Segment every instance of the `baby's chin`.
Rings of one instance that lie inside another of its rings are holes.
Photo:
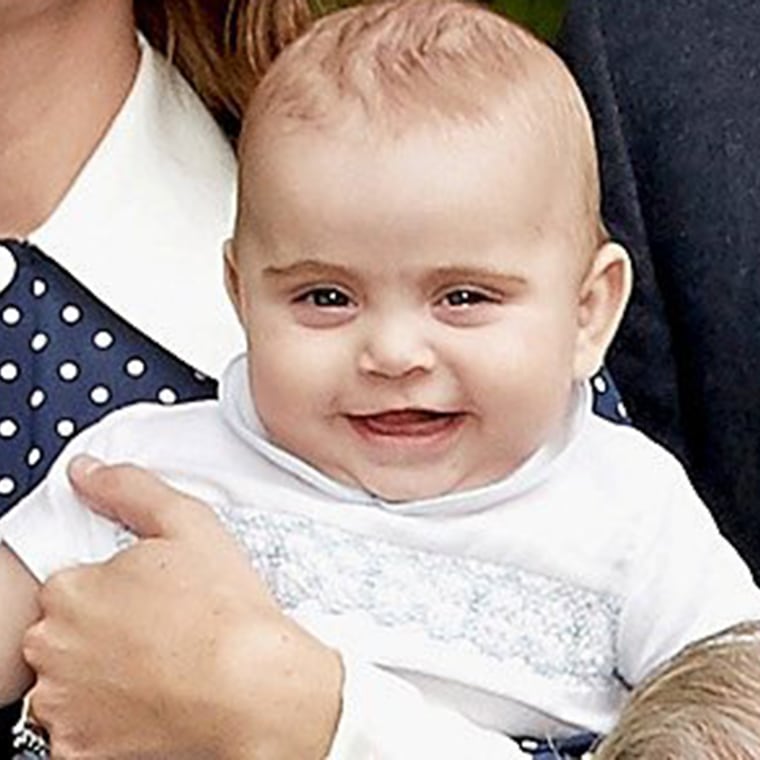
[[[511,471],[478,475],[472,474],[468,477],[456,477],[439,473],[428,473],[401,472],[366,475],[360,478],[350,476],[350,484],[356,486],[387,503],[406,503],[434,499],[455,493],[466,492],[493,484],[510,474]],[[349,483],[344,472],[341,480]]]
[[[324,467],[323,471],[345,484],[358,488],[387,503],[403,503],[434,499],[457,493],[464,493],[493,485],[515,474],[535,452],[535,448],[518,454],[504,450],[500,456],[483,461],[471,462],[469,468],[464,461],[433,462],[422,466],[400,461],[383,465],[353,462],[354,467],[349,470],[349,463],[344,462],[333,468]]]
[[[442,483],[440,477],[433,478],[418,472],[413,472],[402,467],[363,468],[361,472],[349,470],[343,463],[339,466],[327,466],[323,463],[318,468],[337,481],[353,488],[361,490],[386,503],[404,503],[436,498],[456,490],[451,485]]]
[[[382,483],[361,486],[363,489],[384,502],[393,503],[405,503],[438,498],[459,489],[441,489],[440,485],[419,483],[399,484],[400,483],[388,484]]]

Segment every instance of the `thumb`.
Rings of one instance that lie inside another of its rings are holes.
[[[203,503],[174,488],[149,471],[135,465],[125,464],[108,465],[88,455],[78,455],[71,460],[67,469],[69,479],[75,491],[88,505],[91,509],[105,517],[125,525],[140,538],[189,538],[196,535],[203,537],[209,531],[220,527],[212,511]]]

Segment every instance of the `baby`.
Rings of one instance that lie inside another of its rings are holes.
[[[660,668],[635,689],[616,726],[594,755],[596,760],[754,760],[760,757],[760,623],[738,625],[689,646]]]
[[[77,501],[66,480],[66,464],[78,452],[142,465],[210,504],[245,547],[283,609],[342,654],[345,667],[342,714],[330,758],[514,757],[510,736],[559,736],[611,729],[628,689],[688,642],[760,613],[760,595],[741,559],[721,537],[676,460],[641,434],[593,415],[588,380],[599,368],[630,293],[630,267],[626,252],[607,239],[599,216],[599,191],[591,124],[578,89],[556,55],[525,31],[490,11],[456,0],[392,0],[342,11],[326,18],[282,54],[252,96],[241,145],[240,204],[233,238],[226,250],[227,287],[247,337],[248,353],[228,366],[219,400],[166,408],[142,404],[117,412],[72,442],[42,485],[0,523],[1,696],[10,700],[27,684],[18,651],[21,631],[35,617],[34,585],[68,564],[102,560],[133,540],[126,530],[92,514]]]

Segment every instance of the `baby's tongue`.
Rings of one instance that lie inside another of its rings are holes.
[[[400,410],[365,416],[362,420],[367,427],[375,433],[389,435],[414,435],[429,434],[434,430],[444,426],[450,421],[452,415],[423,410]]]

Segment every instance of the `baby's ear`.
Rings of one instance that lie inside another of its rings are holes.
[[[613,338],[621,319],[631,291],[632,275],[630,260],[626,250],[618,243],[608,242],[597,250],[580,290],[578,315],[578,335],[574,368],[575,380],[584,380],[595,374],[602,365],[606,351]]]
[[[234,243],[233,239],[227,239],[224,244],[224,282],[227,294],[231,301],[236,313],[239,322],[245,328],[246,323],[245,319],[246,317],[244,299],[244,295],[242,291],[242,285],[238,263],[236,257]]]

